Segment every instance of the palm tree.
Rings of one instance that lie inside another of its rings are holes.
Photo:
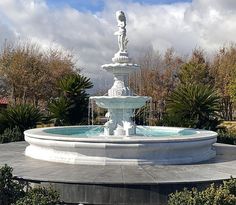
[[[5,128],[11,128],[18,127],[22,133],[26,130],[32,128],[36,127],[37,122],[40,122],[42,118],[42,114],[41,114],[40,110],[32,105],[28,104],[16,104],[18,105],[13,105],[9,106],[6,110],[3,110],[0,114],[0,120],[1,126],[5,126]]]
[[[170,121],[172,117],[172,123],[176,123],[177,126],[184,126],[198,128],[211,129],[215,129],[219,121],[218,116],[219,118],[220,104],[220,98],[214,90],[210,86],[197,84],[187,84],[183,85],[181,84],[170,96],[167,101],[167,114]]]
[[[77,74],[71,74],[66,76],[58,82],[59,91],[60,89],[63,93],[65,97],[67,97],[71,98],[76,97],[79,95],[83,95],[87,96],[86,92],[84,91],[87,89],[89,89],[93,87],[93,85],[90,80],[90,79],[84,76]]]
[[[79,74],[71,74],[66,76],[58,82],[58,87],[60,91],[61,95],[58,99],[53,100],[49,105],[49,110],[52,114],[52,116],[56,121],[56,125],[72,125],[77,124],[82,122],[87,115],[88,103],[88,99],[89,95],[86,93],[86,89],[90,89],[93,85],[90,80],[89,78],[82,76]]]
[[[59,97],[59,98],[52,100],[48,107],[51,114],[51,118],[54,119],[54,124],[58,126],[67,125],[71,124],[70,123],[69,115],[71,103],[67,98],[63,97]]]

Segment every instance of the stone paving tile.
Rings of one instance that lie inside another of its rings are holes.
[[[155,182],[158,183],[164,181],[168,182],[169,181],[173,181],[173,179],[179,178],[179,171],[183,172],[183,169],[185,168],[176,168],[176,166],[166,166],[154,165],[155,166],[146,165],[142,166],[142,167],[148,174],[152,176]]]
[[[51,180],[54,180],[54,178],[59,178],[60,180],[61,181],[71,183],[76,183],[74,182],[83,183],[93,183],[98,176],[99,175],[103,172],[103,168],[100,166],[96,166],[94,165],[89,168],[86,166],[80,166],[68,168],[68,169],[63,167],[63,169],[60,169],[55,172],[50,174],[51,178]]]
[[[211,180],[226,179],[230,178],[230,175],[217,169],[216,169],[212,166],[197,165],[195,166],[191,166],[183,173],[182,174],[183,181],[201,181],[209,179]]]
[[[236,178],[236,163],[232,164],[224,163],[219,163],[216,165],[212,165],[212,169],[214,169],[214,170],[222,173],[227,174],[235,178]]]
[[[124,182],[125,184],[132,183],[132,184],[139,183],[155,183],[155,179],[148,173],[141,167],[143,166],[121,166],[123,173]]]
[[[57,181],[69,183],[77,183],[75,182],[82,183],[93,183],[99,174],[100,176],[103,171],[103,167],[94,165],[88,166],[79,165],[75,166],[63,166],[63,164],[56,164],[56,165],[48,167],[48,166],[38,169],[36,168],[30,172],[29,173],[21,172],[23,174],[27,174],[28,179],[39,179],[43,181]]]
[[[227,173],[226,173],[216,170],[214,166],[212,168],[207,165],[181,165],[177,166],[144,166],[143,168],[155,178],[158,183],[169,182],[181,182],[196,181],[200,181],[209,180],[207,179],[213,180],[229,178],[231,176]]]
[[[103,171],[95,178],[94,183],[100,183],[104,184],[109,183],[120,182],[122,184],[124,183],[123,179],[123,175],[121,167],[119,165],[117,166],[106,166],[108,165],[104,166]]]
[[[231,161],[235,161],[236,157],[236,150],[235,148],[235,153],[231,153],[231,152],[223,154],[216,154],[218,155],[214,158],[208,161],[200,163],[203,164],[212,164],[224,162],[230,163]]]

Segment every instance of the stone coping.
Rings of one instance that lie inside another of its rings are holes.
[[[199,141],[213,139],[217,137],[217,133],[212,131],[202,130],[187,128],[168,127],[148,126],[143,126],[146,128],[156,129],[166,131],[173,131],[177,133],[182,131],[185,130],[189,130],[196,131],[196,134],[194,134],[186,136],[175,136],[167,137],[169,136],[161,137],[149,137],[135,136],[121,137],[107,136],[109,137],[103,136],[94,137],[82,138],[84,137],[79,138],[62,135],[56,134],[52,134],[44,132],[44,130],[53,129],[68,128],[87,127],[89,126],[62,126],[60,127],[51,127],[32,129],[28,130],[24,132],[27,137],[42,139],[49,140],[65,141],[72,142],[83,142],[106,143],[120,143],[125,144],[132,143],[159,142],[168,143],[177,142],[182,143],[180,142]]]

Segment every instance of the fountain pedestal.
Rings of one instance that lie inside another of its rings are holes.
[[[113,73],[114,79],[114,83],[112,87],[108,91],[108,96],[93,96],[89,98],[94,100],[99,107],[106,108],[108,112],[107,116],[109,117],[109,121],[105,124],[104,135],[107,136],[111,135],[118,136],[128,136],[136,134],[135,124],[133,120],[134,114],[135,109],[139,108],[145,105],[145,104],[150,98],[146,96],[134,96],[132,90],[128,86],[129,73],[136,71],[140,68],[137,64],[130,63],[130,59],[126,56],[125,60],[123,61],[121,57],[120,59],[117,53],[113,59],[116,63],[102,65],[104,66],[101,67],[109,72]]]

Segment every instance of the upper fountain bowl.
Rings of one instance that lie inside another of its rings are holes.
[[[113,63],[109,64],[106,64],[102,65],[102,68],[106,70],[108,72],[115,74],[129,74],[135,71],[136,70],[140,69],[140,66],[136,64],[130,63]]]
[[[151,97],[143,96],[116,96],[118,97],[110,96],[93,96],[89,99],[95,100],[97,105],[100,107],[104,108],[115,109],[136,109],[142,107],[150,98]]]

